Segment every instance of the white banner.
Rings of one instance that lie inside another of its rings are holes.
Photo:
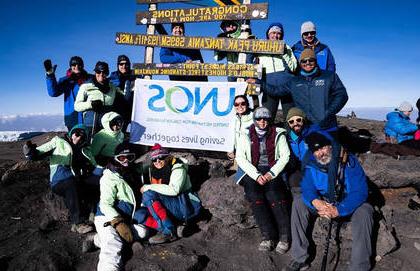
[[[230,151],[233,143],[233,134],[232,120],[234,116],[233,102],[235,96],[244,93],[247,85],[245,82],[199,82],[152,80],[137,79],[135,83],[133,111],[131,126],[130,142],[149,146],[158,143],[165,147],[207,150],[216,151]]]

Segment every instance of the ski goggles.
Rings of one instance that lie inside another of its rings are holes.
[[[122,163],[120,162],[124,162],[126,161],[131,162],[135,160],[136,156],[134,153],[124,153],[122,154],[121,154],[114,156],[114,158],[116,161]]]

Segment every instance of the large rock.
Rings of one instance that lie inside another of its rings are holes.
[[[367,153],[365,154],[361,154],[359,158],[366,174],[373,183],[380,188],[395,188],[411,186],[420,184],[420,160],[418,157],[410,156],[403,157],[399,160],[393,158],[382,154]]]
[[[234,183],[233,176],[229,178],[212,178],[206,181],[201,187],[199,194],[201,200],[204,207],[208,209],[214,217],[220,219],[224,225],[236,225],[240,227],[251,227],[254,223],[252,217],[252,213],[247,202],[244,197],[244,192],[242,187]]]

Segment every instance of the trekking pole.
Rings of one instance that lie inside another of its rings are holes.
[[[94,111],[93,124],[91,134],[90,142],[92,145],[93,138],[95,133],[96,127],[97,117],[97,113],[98,112]]]
[[[343,189],[341,182],[344,178],[344,169],[347,162],[348,156],[347,152],[342,148],[341,148],[339,165],[338,168],[337,176],[335,186],[334,204],[338,202],[340,200],[342,192],[342,187]],[[325,241],[324,252],[321,267],[321,271],[326,271],[327,261],[328,257],[329,245],[331,237],[332,228],[333,226],[334,220],[331,218],[329,222],[328,229],[327,238]],[[337,228],[336,237],[337,239],[338,229],[339,227],[337,223]]]
[[[325,242],[323,257],[321,267],[321,271],[326,271],[327,262],[328,256],[329,246],[331,235],[333,223],[333,219],[330,219],[329,222],[328,227],[328,231],[327,236]]]

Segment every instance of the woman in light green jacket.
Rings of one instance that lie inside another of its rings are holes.
[[[75,178],[85,176],[97,165],[93,157],[87,144],[87,134],[85,125],[77,124],[63,137],[55,137],[48,142],[38,147],[28,141],[24,147],[24,153],[27,158],[31,160],[39,160],[48,157],[50,158],[50,184],[53,192],[63,197],[67,207],[70,211],[72,226],[72,231],[76,231],[80,233],[85,233],[94,229],[92,227],[83,223],[80,216],[79,197],[77,190],[78,183]]]
[[[87,126],[90,132],[94,128],[98,130],[100,120],[104,113],[110,112],[114,103],[117,92],[122,94],[121,90],[112,84],[107,77],[109,74],[109,68],[107,63],[99,61],[97,62],[94,70],[95,72],[95,77],[89,82],[82,84],[79,89],[74,105],[75,112],[83,112],[83,123]]]

